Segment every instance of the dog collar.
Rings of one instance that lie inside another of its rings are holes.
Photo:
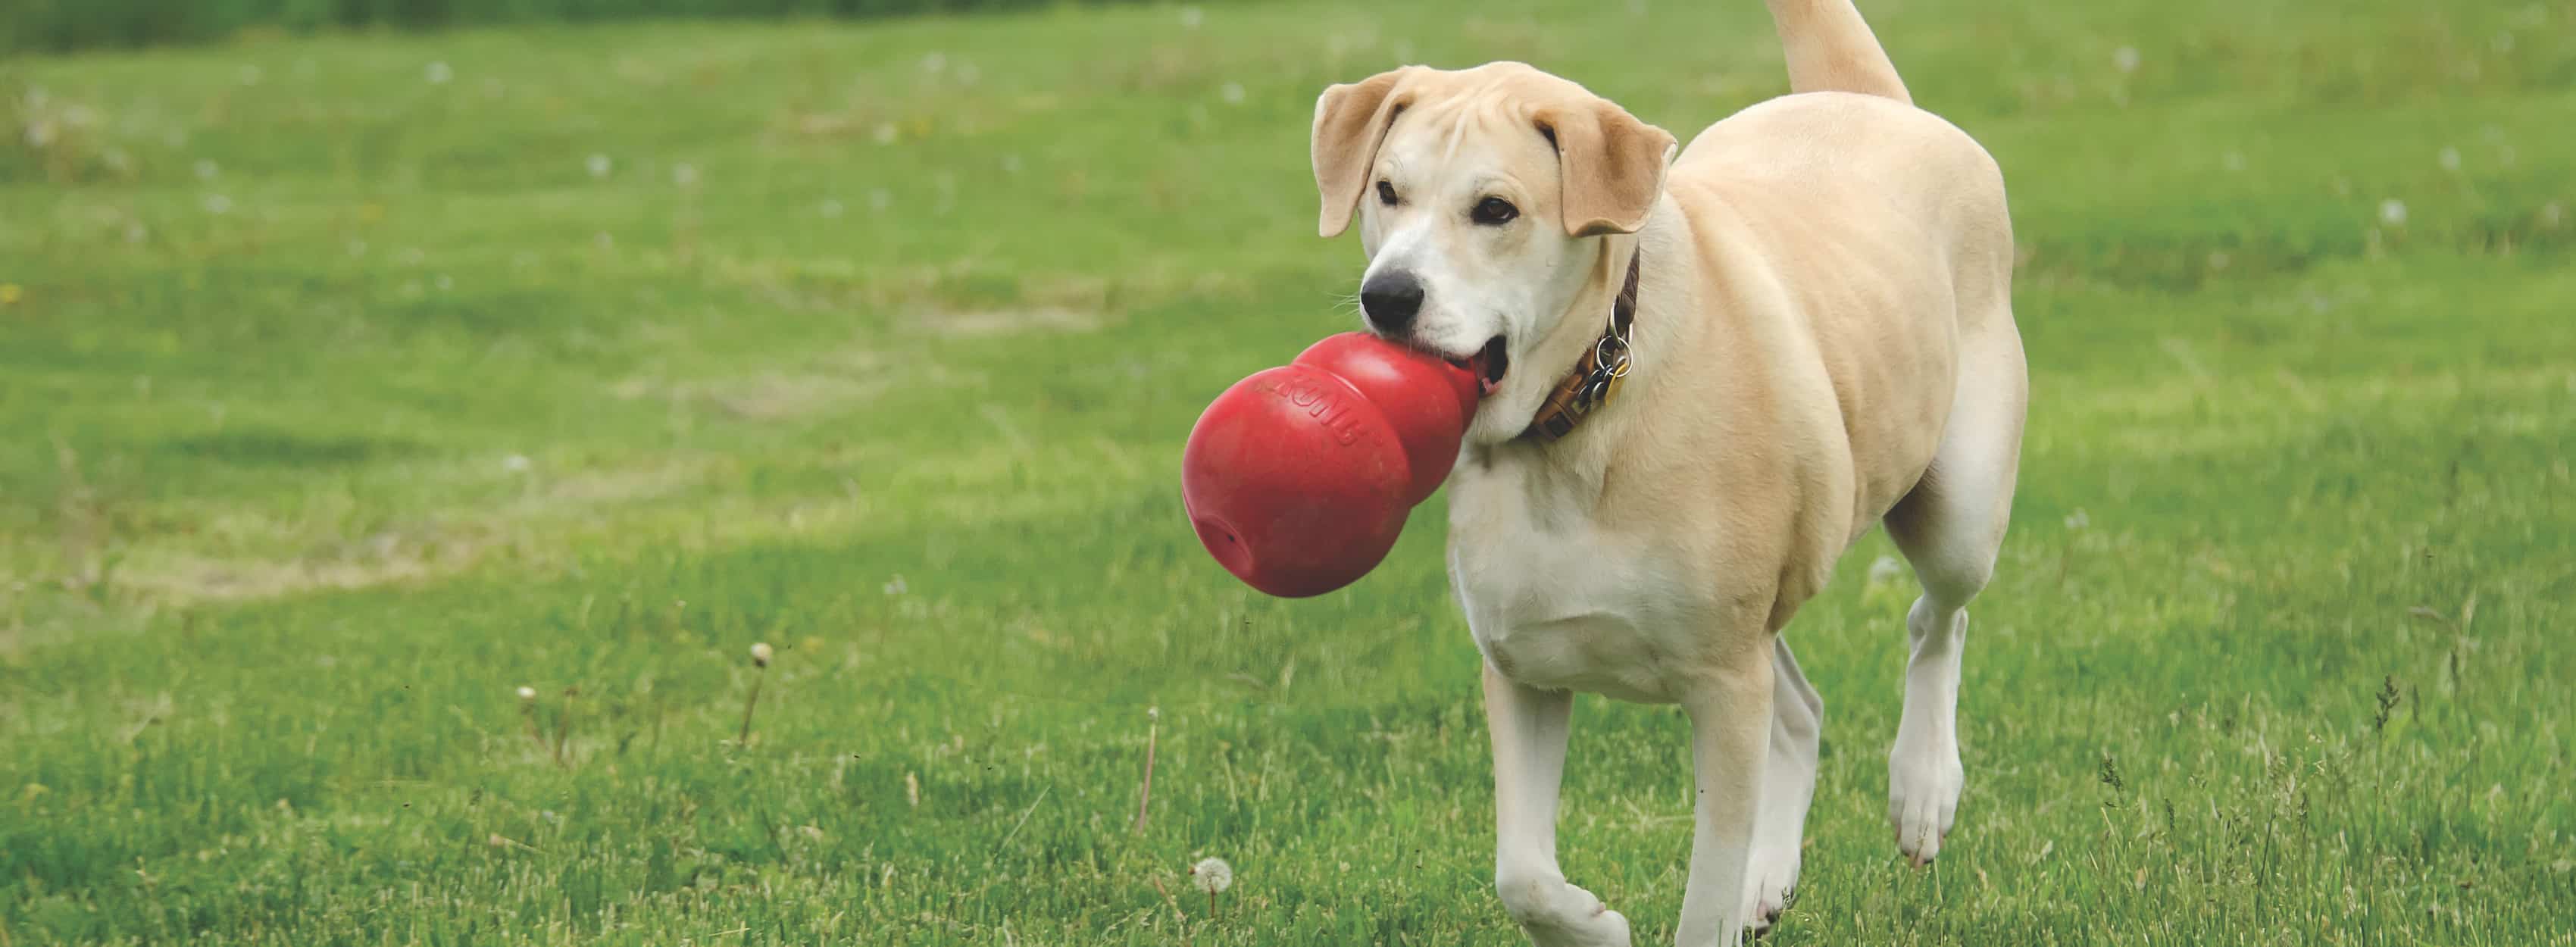
[[[1586,417],[1616,396],[1629,370],[1642,252],[1642,248],[1632,254],[1622,289],[1615,298],[1606,329],[1551,392],[1520,437],[1544,444],[1564,438]]]

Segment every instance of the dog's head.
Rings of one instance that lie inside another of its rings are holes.
[[[1318,100],[1312,139],[1312,162],[1321,197],[1320,234],[1336,237],[1358,216],[1368,262],[1359,288],[1363,314],[1370,330],[1472,366],[1484,379],[1485,402],[1468,437],[1472,443],[1495,443],[1517,435],[1599,325],[1595,319],[1568,320],[1568,309],[1588,285],[1625,276],[1625,260],[1607,261],[1602,238],[1640,229],[1657,203],[1676,139],[1577,85],[1520,63],[1495,63],[1460,71],[1407,67],[1327,89]],[[1533,352],[1561,350],[1564,364],[1531,363]]]

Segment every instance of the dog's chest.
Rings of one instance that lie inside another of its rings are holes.
[[[1608,534],[1587,518],[1526,501],[1530,492],[1486,478],[1486,482],[1453,480],[1449,563],[1453,586],[1480,650],[1503,675],[1536,688],[1584,690],[1630,701],[1665,702],[1677,699],[1679,674],[1697,650],[1695,615],[1708,591],[1683,580],[1675,562],[1635,538]]]

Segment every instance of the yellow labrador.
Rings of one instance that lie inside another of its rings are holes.
[[[1923,586],[1906,622],[1911,643],[1901,721],[1890,757],[1890,817],[1902,855],[1928,863],[1950,828],[1963,781],[1954,720],[1967,604],[1988,583],[2007,524],[2027,400],[2023,352],[2008,304],[2013,248],[2000,170],[1968,134],[1914,105],[1877,41],[1848,0],[1769,0],[1794,91],[1713,124],[1675,157],[1675,137],[1568,81],[1515,62],[1451,71],[1410,66],[1325,90],[1318,103],[1311,147],[1325,237],[1345,231],[1356,213],[1367,257],[1361,303],[1371,330],[1447,356],[1480,372],[1485,397],[1449,483],[1451,582],[1481,652],[1497,785],[1497,890],[1508,912],[1538,945],[1627,945],[1627,920],[1561,874],[1554,833],[1572,690],[1683,706],[1694,726],[1695,834],[1678,940],[1687,947],[1726,944],[1776,918],[1795,879],[1815,775],[1822,705],[1778,633],[1859,535],[1883,522]]]

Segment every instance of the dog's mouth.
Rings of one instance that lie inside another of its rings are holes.
[[[1509,368],[1509,357],[1506,351],[1505,338],[1499,334],[1491,339],[1475,354],[1462,358],[1449,358],[1450,363],[1474,373],[1479,383],[1479,397],[1489,396],[1498,389]]]

